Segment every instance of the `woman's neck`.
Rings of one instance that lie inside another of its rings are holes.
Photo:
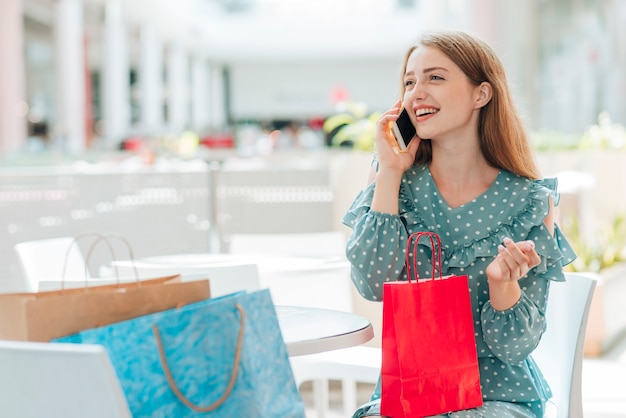
[[[434,152],[429,168],[434,181],[442,197],[450,207],[456,207],[468,202],[484,193],[494,182],[500,170],[488,164],[480,151],[474,152],[470,149],[458,152]]]

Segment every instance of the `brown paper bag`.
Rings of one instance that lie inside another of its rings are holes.
[[[158,312],[210,298],[209,280],[181,282],[179,275],[146,280],[108,285],[30,293],[0,294],[0,339],[45,342],[83,330]]]

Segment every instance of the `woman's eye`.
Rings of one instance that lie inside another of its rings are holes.
[[[414,84],[414,81],[410,80],[405,80],[404,85],[406,87],[410,86]]]
[[[444,80],[444,78],[440,76],[434,74],[430,76],[431,80]]]

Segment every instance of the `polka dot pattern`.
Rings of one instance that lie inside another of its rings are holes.
[[[460,206],[450,207],[438,191],[427,166],[417,166],[405,173],[399,194],[399,215],[394,215],[369,210],[375,184],[370,185],[358,195],[344,219],[344,223],[354,229],[347,246],[348,257],[351,261],[353,282],[363,297],[369,300],[381,301],[384,282],[408,279],[405,264],[407,238],[412,232],[433,231],[440,235],[443,247],[442,274],[468,275],[483,395],[487,409],[445,416],[451,417],[518,417],[542,416],[542,405],[552,394],[530,356],[545,329],[544,314],[551,280],[564,281],[562,267],[576,258],[573,250],[557,228],[554,237],[542,223],[549,211],[551,198],[558,203],[555,179],[533,181],[502,170],[492,185],[482,194]],[[516,240],[533,240],[542,262],[520,281],[522,296],[514,306],[504,311],[497,311],[491,306],[485,272],[488,265],[497,254],[497,247],[506,236]],[[431,276],[430,244],[427,239],[419,242],[417,266],[420,279]],[[527,415],[503,412],[520,405]]]
[[[464,411],[452,412],[445,414],[428,417],[425,418],[537,418],[537,416],[528,405],[516,404],[508,402],[494,401],[487,401],[480,407]],[[375,400],[362,406],[354,413],[353,418],[370,417],[382,417],[380,414],[380,400]]]

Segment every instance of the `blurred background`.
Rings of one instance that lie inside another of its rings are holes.
[[[140,241],[139,256],[179,251],[228,251],[230,236],[237,233],[277,233],[345,230],[340,218],[363,185],[372,155],[374,121],[399,98],[403,53],[425,29],[457,28],[476,35],[492,46],[505,63],[514,97],[530,133],[543,174],[559,178],[561,195],[561,225],[579,253],[571,270],[601,272],[626,262],[626,129],[626,0],[318,0],[312,3],[296,0],[136,0],[2,0],[0,14],[0,212],[5,232],[1,235],[0,289],[20,288],[21,279],[12,246],[23,240],[74,235],[86,229],[116,231]],[[619,317],[614,329],[626,329],[626,319]],[[172,243],[171,233],[182,238]]]
[[[317,147],[323,120],[350,107],[358,116],[387,109],[398,96],[399,68],[405,48],[425,29],[442,27],[465,29],[489,43],[505,62],[516,99],[531,131],[561,133],[550,140],[567,141],[566,135],[580,136],[604,114],[612,123],[626,123],[626,3],[621,0],[471,0],[444,0],[431,2],[416,0],[324,0],[309,2],[290,0],[137,0],[3,0],[0,10],[0,91],[0,155],[5,159],[15,153],[53,149],[76,155],[87,150],[118,149],[125,141],[141,139],[159,143],[190,130],[208,141],[233,141],[242,148],[255,135],[278,128],[293,136],[301,129],[307,130],[298,146]],[[294,145],[284,138],[283,147]]]
[[[626,314],[622,307],[626,292],[626,17],[626,0],[201,0],[1,0],[0,17],[0,292],[23,291],[27,285],[13,246],[22,241],[75,236],[89,230],[119,234],[131,241],[136,257],[195,252],[227,253],[234,234],[348,232],[340,219],[365,183],[373,151],[373,122],[399,98],[402,55],[424,29],[460,28],[490,43],[505,64],[514,97],[528,129],[543,175],[558,178],[561,195],[559,223],[579,255],[568,270],[597,272],[600,281],[595,294],[587,334],[583,395],[588,418],[626,417]],[[356,296],[348,305],[380,326],[380,312]],[[93,275],[110,260],[109,255],[94,255]]]

